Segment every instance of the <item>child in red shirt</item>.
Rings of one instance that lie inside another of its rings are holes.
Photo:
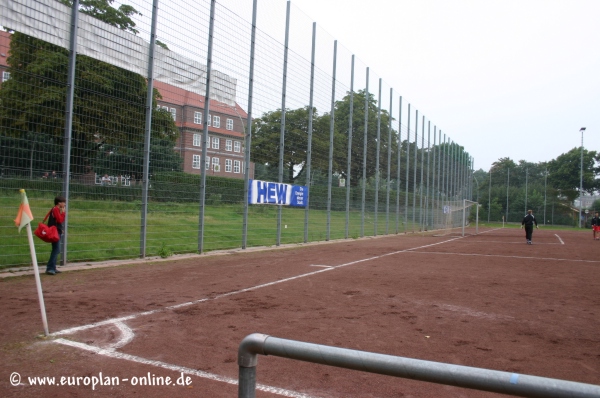
[[[46,274],[50,275],[54,275],[61,272],[56,269],[56,263],[57,257],[60,252],[60,244],[62,239],[63,229],[63,225],[66,215],[65,208],[66,210],[66,199],[61,196],[57,196],[54,200],[55,206],[51,209],[48,221],[48,226],[56,226],[59,235],[61,239],[57,242],[52,243],[52,249],[49,261],[48,261],[46,269]]]

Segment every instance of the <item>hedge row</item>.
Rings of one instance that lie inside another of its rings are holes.
[[[160,202],[198,203],[200,199],[200,176],[181,172],[156,173],[152,176],[149,191],[149,201]],[[74,199],[128,201],[141,201],[142,191],[141,184],[129,186],[106,186],[73,182],[70,185],[70,197]],[[211,205],[243,202],[244,180],[213,176],[207,176],[206,187],[206,203]],[[5,179],[0,179],[0,190],[9,191],[26,189],[29,197],[48,197],[58,195],[62,192],[62,180]],[[314,209],[327,209],[327,186],[312,186],[310,192],[310,207]],[[332,210],[343,212],[346,208],[346,187],[332,187]],[[362,190],[358,188],[352,188],[350,194],[351,209],[360,209],[362,200]],[[367,203],[373,203],[375,195],[375,189],[366,189],[366,199]],[[379,200],[380,206],[385,206],[386,198],[386,193],[384,189],[379,191]],[[392,191],[390,195],[391,206],[395,206],[396,192]],[[404,202],[404,194],[401,194],[401,202]]]

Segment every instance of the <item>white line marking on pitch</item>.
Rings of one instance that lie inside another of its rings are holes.
[[[464,238],[458,237],[436,243],[393,252],[334,266],[320,270],[251,287],[219,295],[212,298],[204,298],[159,309],[138,313],[62,330],[49,335],[52,336],[64,335],[104,325],[113,324],[121,331],[123,336],[120,341],[111,347],[105,349],[60,338],[52,341],[61,344],[94,352],[109,357],[122,359],[178,371],[217,381],[233,384],[237,384],[237,380],[175,365],[146,359],[115,351],[115,349],[123,346],[132,340],[134,335],[132,330],[122,322],[135,319],[141,316],[149,315],[169,310],[192,305],[269,286],[333,270],[338,268],[373,260],[392,255],[437,245]],[[257,385],[256,389],[288,397],[310,398],[310,396],[292,391],[263,385]]]
[[[134,331],[122,322],[114,322],[114,325],[118,328],[121,333],[121,337],[120,340],[110,346],[111,349],[121,348],[131,342],[135,336]]]
[[[508,244],[517,244],[521,245],[524,243],[521,241],[511,241],[513,242],[507,241],[481,241],[469,240],[470,244],[471,242],[478,243],[489,243]],[[558,243],[542,243],[536,242],[536,245],[558,245]]]
[[[564,245],[564,243],[562,239],[556,234],[555,235],[559,240],[562,245]]]
[[[332,268],[332,266],[324,265],[320,265],[312,264],[309,266],[313,267],[317,267]]]
[[[154,366],[173,371],[180,372],[215,381],[223,382],[234,385],[238,384],[237,380],[231,378],[176,365],[165,363],[115,351],[113,348],[105,349],[61,338],[54,340],[55,344],[56,343],[93,352],[97,354],[113,358],[122,359],[142,364]],[[257,384],[255,389],[287,397],[302,398],[310,398],[309,395],[304,394],[293,391],[280,388]]]
[[[79,326],[58,331],[50,334],[52,336],[57,336],[69,334],[85,330],[118,322],[122,322],[135,319],[141,316],[144,316],[201,303],[201,302],[210,301],[237,294],[290,281],[301,278],[314,275],[350,265],[373,260],[400,253],[419,249],[437,245],[463,238],[458,237],[436,243],[398,251],[354,261],[347,263],[291,277],[251,287],[231,292],[218,295],[212,298],[204,298],[167,307],[116,318],[114,318],[86,325]]]
[[[575,259],[553,258],[534,257],[528,256],[510,256],[506,255],[484,254],[463,253],[447,252],[412,252],[410,253],[425,254],[433,254],[448,255],[471,256],[476,256],[493,257],[506,258],[529,259],[560,261],[586,262],[591,263],[600,263],[600,260],[589,260]]]

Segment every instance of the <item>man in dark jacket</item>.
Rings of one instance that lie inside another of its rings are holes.
[[[525,228],[527,244],[531,245],[532,243],[531,241],[532,237],[534,223],[536,228],[538,228],[537,220],[535,218],[532,213],[532,210],[528,210],[527,214],[523,219],[521,228]]]

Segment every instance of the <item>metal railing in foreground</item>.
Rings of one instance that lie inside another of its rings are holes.
[[[600,386],[562,380],[463,366],[360,351],[284,339],[258,333],[254,333],[245,337],[240,344],[238,352],[239,378],[238,398],[255,398],[257,354],[270,355],[374,373],[436,383],[517,396],[550,398],[555,397],[600,397]]]

